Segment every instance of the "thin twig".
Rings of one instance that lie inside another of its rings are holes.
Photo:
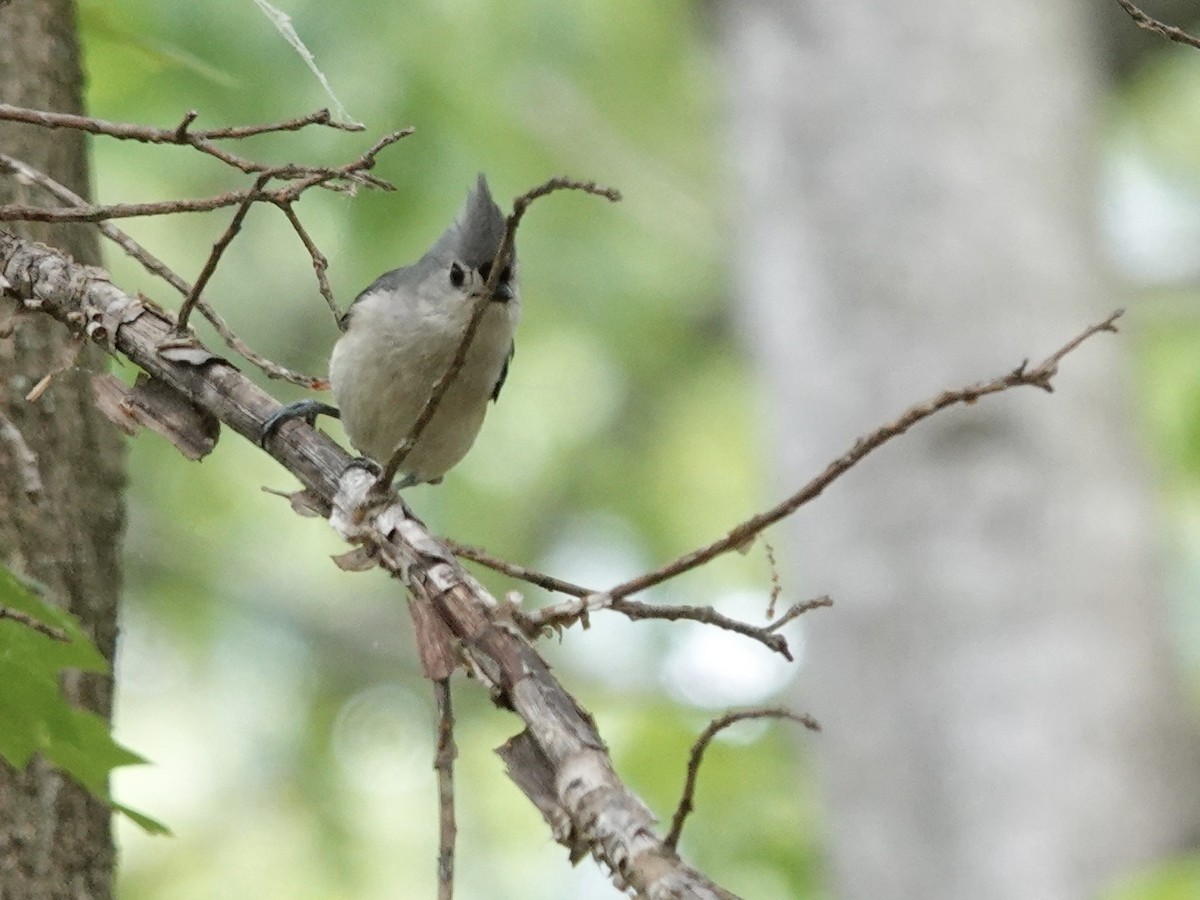
[[[1200,49],[1200,39],[1175,26],[1171,26],[1151,17],[1129,0],[1116,0],[1119,4],[1129,15],[1139,27],[1151,31],[1176,42],[1195,48]]]
[[[718,612],[709,606],[666,605],[652,604],[615,597],[610,604],[610,608],[625,615],[632,620],[645,619],[660,619],[669,621],[686,620],[715,626],[750,638],[757,641],[790,661],[794,661],[786,639],[780,634],[773,632],[771,626],[759,627],[737,620]]]
[[[391,191],[395,186],[367,172],[375,165],[379,151],[413,133],[413,129],[408,128],[383,136],[355,160],[343,166],[334,168],[294,165],[271,166],[245,161],[205,144],[189,141],[185,143],[216,156],[241,171],[259,176],[258,183],[265,185],[271,178],[285,182],[277,189],[253,188],[227,192],[205,198],[126,204],[72,206],[51,208],[11,204],[0,206],[0,221],[81,222],[97,222],[110,219],[209,211],[256,202],[267,202],[278,205],[292,203],[309,188],[320,187],[348,193],[360,185]],[[44,115],[38,111],[18,110],[22,112]],[[0,120],[5,107],[0,103]]]
[[[271,379],[281,380],[311,389],[321,389],[327,384],[325,379],[292,371],[259,354],[234,333],[222,316],[201,297],[196,301],[196,309],[208,320],[225,343],[246,360],[260,369]],[[95,222],[99,231],[137,261],[149,272],[160,277],[185,298],[192,292],[190,284],[130,236],[109,222]],[[0,170],[7,169],[42,188],[64,202],[80,207],[87,207],[87,201],[47,175],[19,159],[0,153]]]
[[[751,719],[770,718],[791,720],[800,724],[812,731],[819,732],[821,728],[818,722],[807,714],[797,714],[781,708],[765,707],[731,712],[712,721],[694,744],[690,753],[685,783],[669,832],[664,839],[664,844],[672,849],[676,849],[685,820],[694,808],[694,797],[699,768],[708,745],[720,731],[738,722]]]
[[[768,619],[773,618],[775,614],[776,605],[782,592],[782,584],[773,546],[764,536],[761,542],[763,546],[770,573],[771,586],[766,614]]]
[[[360,184],[366,176],[356,172],[348,175],[340,169],[309,170],[298,175],[295,167],[285,167],[257,169],[260,183],[272,178],[289,179],[280,187],[273,190],[254,188],[231,191],[204,198],[125,204],[74,206],[52,208],[11,204],[0,206],[0,221],[34,221],[55,223],[72,222],[96,222],[112,219],[212,211],[223,208],[258,202],[277,204],[294,202],[305,190],[319,186],[349,192],[351,185],[334,183],[341,179]]]
[[[302,224],[294,209],[293,204],[289,202],[276,204],[284,214],[303,244],[310,257],[318,284],[319,291],[333,314],[337,324],[341,327],[343,315],[336,302],[327,276],[328,262]]]
[[[593,590],[553,576],[496,557],[481,548],[462,544],[442,536],[442,541],[456,556],[470,560],[493,570],[535,585],[552,592],[562,593],[581,598],[598,592]]]
[[[93,117],[23,108],[0,102],[0,120],[22,122],[46,128],[67,128],[115,138],[147,143],[189,145],[196,141],[238,139],[274,132],[293,131],[312,125],[319,125],[349,132],[362,131],[364,126],[334,121],[328,109],[322,109],[298,118],[270,124],[228,127],[196,131],[190,130],[190,125],[199,116],[195,110],[186,113],[181,123],[173,128],[162,128],[119,122],[112,122]]]
[[[1119,309],[1100,323],[1090,326],[1031,370],[1026,361],[1012,371],[993,380],[943,392],[930,400],[913,406],[894,421],[857,440],[850,450],[829,464],[826,469],[794,494],[777,505],[738,524],[725,536],[703,547],[696,549],[657,569],[609,589],[607,593],[618,599],[640,592],[708,562],[716,557],[746,544],[762,531],[791,514],[818,496],[831,484],[871,452],[923,420],[948,407],[959,404],[971,404],[983,397],[1019,386],[1035,386],[1049,392],[1053,390],[1051,382],[1062,359],[1086,340],[1099,332],[1116,332],[1115,322],[1124,312]]]
[[[450,683],[447,677],[433,682],[438,718],[438,734],[434,765],[438,777],[439,812],[438,900],[452,900],[454,886],[454,859],[457,829],[455,816],[453,770],[457,752],[453,735],[454,723]]]
[[[803,614],[815,609],[833,607],[833,601],[827,594],[822,596],[793,604],[791,607],[766,627],[766,631],[777,631],[789,622]]]
[[[31,221],[57,223],[72,222],[96,222],[112,219],[211,211],[234,206],[247,202],[277,202],[278,192],[256,191],[248,189],[227,192],[209,197],[140,203],[103,205],[91,204],[84,207],[43,207],[12,204],[0,206],[0,221]]]
[[[527,637],[544,636],[551,629],[561,629],[580,622],[586,623],[592,612],[606,608],[622,614],[631,620],[659,619],[669,621],[687,620],[709,625],[750,637],[789,660],[793,659],[786,639],[775,632],[788,620],[808,609],[793,613],[790,609],[781,619],[766,626],[756,626],[728,617],[710,606],[662,605],[627,599],[618,599],[582,586],[496,557],[477,547],[463,545],[443,537],[442,541],[455,555],[550,591],[567,594],[575,599],[550,605],[528,612],[514,611],[513,618]],[[808,608],[830,604],[826,597],[827,603],[815,603]]]
[[[242,224],[254,201],[249,197],[240,204],[226,229],[215,243],[196,280],[177,313],[176,331],[181,334],[186,333],[189,317],[201,294],[214,272],[225,250],[240,231]],[[271,176],[265,173],[258,176],[252,189],[252,193],[258,193],[265,187]]]
[[[67,192],[72,198],[67,207],[50,208],[12,204],[0,206],[0,221],[83,222],[102,223],[113,218],[209,211],[232,206],[237,208],[228,227],[215,244],[193,286],[178,278],[167,279],[186,296],[177,316],[176,331],[184,334],[193,308],[198,308],[211,320],[224,339],[271,375],[315,388],[325,382],[308,376],[298,376],[256,355],[247,355],[229,328],[207,312],[201,294],[254,203],[268,202],[280,208],[302,241],[312,261],[320,292],[340,325],[342,320],[326,275],[328,263],[297,217],[293,205],[308,188],[319,187],[351,192],[361,185],[390,191],[396,189],[387,181],[370,174],[381,151],[414,132],[410,127],[381,136],[355,160],[336,168],[294,165],[269,166],[244,159],[214,146],[211,141],[243,138],[268,132],[294,130],[317,123],[349,131],[361,130],[361,126],[332,125],[328,110],[276,124],[195,131],[189,129],[198,115],[191,110],[173,130],[104,121],[90,117],[40,111],[0,104],[0,118],[52,128],[67,127],[124,139],[189,146],[213,156],[245,173],[257,173],[253,187],[206,198],[134,204],[95,205],[65,190],[50,190],[62,200]],[[133,241],[105,232],[158,275],[169,270],[159,261],[130,249]],[[22,174],[23,163],[4,156],[13,170]],[[266,189],[273,179],[285,182],[273,190]],[[45,186],[46,175],[34,180]]]
[[[506,261],[511,254],[517,229],[527,209],[537,199],[559,190],[577,190],[603,197],[614,203],[622,198],[618,190],[597,185],[594,181],[582,181],[560,176],[551,179],[519,196],[513,201],[513,212],[507,217],[503,236],[494,258],[485,286],[476,302],[455,354],[446,370],[432,388],[430,395],[408,434],[394,450],[379,482],[384,489],[390,486],[401,466],[436,413],[450,385],[462,367],[486,309],[499,283]]]
[[[326,108],[298,118],[270,124],[232,127],[195,131],[189,129],[199,114],[193,110],[186,113],[178,125],[168,129],[102,120],[93,117],[29,109],[0,103],[0,120],[22,122],[48,128],[67,128],[124,140],[131,140],[143,143],[189,146],[247,174],[262,172],[275,167],[243,158],[215,145],[215,141],[240,139],[269,133],[291,131],[314,125],[346,131],[361,131],[364,127],[335,121]],[[293,167],[296,173],[315,170]]]
[[[373,168],[377,161],[378,154],[391,145],[413,134],[415,129],[411,127],[407,127],[382,136],[356,160],[336,170],[343,177],[354,179],[375,188],[391,192],[395,190],[395,186],[385,180],[376,178],[367,174],[367,170]]]

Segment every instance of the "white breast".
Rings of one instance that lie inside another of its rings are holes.
[[[471,311],[471,299],[457,292],[449,304],[445,293],[435,299],[399,300],[392,294],[380,292],[362,297],[354,306],[349,329],[335,345],[330,364],[330,378],[346,432],[359,452],[385,465],[397,445],[407,436],[440,377],[449,367],[464,334]],[[464,457],[479,431],[487,406],[511,348],[513,332],[519,316],[519,300],[515,298],[507,303],[491,302],[486,309],[463,366],[442,399],[437,412],[402,465],[401,472],[421,482],[437,479]]]

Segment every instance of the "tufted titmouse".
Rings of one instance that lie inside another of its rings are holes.
[[[363,455],[386,464],[399,443],[407,437],[438,380],[447,371],[461,343],[476,302],[481,295],[504,234],[505,221],[481,173],[457,219],[418,262],[383,274],[357,297],[342,321],[343,334],[334,346],[330,363],[330,382],[340,410],[310,399],[281,408],[264,423],[260,442],[264,444],[287,418],[305,418],[311,424],[317,414],[339,416],[352,443]],[[488,401],[498,398],[513,354],[513,334],[521,312],[516,287],[514,250],[507,260],[461,367],[443,396],[438,409],[403,462],[401,487],[438,480],[465,456],[481,427]]]

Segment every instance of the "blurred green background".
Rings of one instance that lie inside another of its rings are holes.
[[[295,0],[284,7],[351,116],[368,126],[360,135],[315,129],[245,142],[237,150],[263,160],[344,164],[383,133],[412,124],[417,133],[383,154],[377,170],[398,192],[308,193],[297,210],[330,261],[330,278],[342,307],[380,272],[414,260],[452,219],[477,171],[485,171],[501,203],[555,173],[619,186],[624,203],[565,193],[538,202],[519,235],[524,312],[512,374],[473,451],[440,487],[414,489],[409,500],[435,531],[592,586],[605,587],[709,539],[766,502],[762,416],[733,322],[725,256],[729,191],[722,93],[731,88],[714,55],[701,3],[625,1],[566,5],[549,0],[362,2],[351,7]],[[153,435],[131,441],[127,592],[118,674],[117,737],[155,763],[117,775],[116,796],[171,825],[175,838],[151,838],[122,825],[121,897],[385,898],[433,895],[437,838],[430,688],[419,678],[401,586],[378,573],[342,574],[327,558],[344,548],[322,522],[300,518],[261,488],[293,489],[291,478],[258,449],[227,433],[212,456],[195,466]],[[1200,209],[1200,54],[1164,45],[1111,99],[1103,202],[1115,261],[1142,287],[1132,341],[1138,353],[1144,434],[1159,463],[1175,594],[1183,598],[1200,582],[1200,361],[1195,310]],[[196,108],[197,128],[280,120],[331,104],[317,81],[254,4],[81,3],[90,108],[95,116],[167,126]],[[661,627],[597,615],[590,628],[542,645],[567,685],[595,715],[621,772],[661,818],[669,821],[690,744],[715,710],[778,699],[803,669],[803,627],[790,633],[800,664],[787,667],[756,645],[692,624]],[[755,899],[817,895],[821,817],[805,767],[805,736],[774,726],[739,725],[709,755],[682,852],[719,882]],[[475,684],[457,683],[460,896],[507,898],[614,896],[590,861],[574,869],[492,752],[520,723],[492,707]],[[321,374],[336,332],[302,248],[278,210],[255,208],[206,294],[249,344],[288,367]],[[210,195],[246,182],[194,151],[93,141],[96,199],[107,202]],[[769,598],[770,568],[760,546],[646,598],[713,605],[758,620]],[[120,223],[185,277],[194,278],[230,214],[223,212]],[[111,249],[107,259],[118,283],[172,305],[178,301]],[[483,572],[492,591],[521,590],[530,604],[544,601],[539,592]],[[285,401],[302,394],[242,368]],[[781,604],[802,599],[812,586],[785,584]],[[730,827],[751,811],[762,828]]]

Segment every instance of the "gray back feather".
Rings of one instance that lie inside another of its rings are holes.
[[[474,187],[469,191],[467,199],[455,222],[445,231],[426,256],[445,260],[450,259],[459,261],[472,268],[477,268],[493,260],[502,240],[505,228],[505,218],[492,197],[485,177],[481,172]]]

